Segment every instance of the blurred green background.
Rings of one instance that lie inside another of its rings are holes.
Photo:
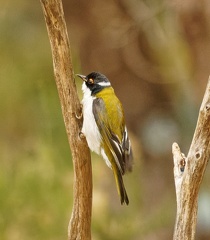
[[[200,105],[210,71],[210,4],[208,0],[197,1],[143,0],[111,0],[75,1],[65,0],[63,3],[68,27],[75,73],[87,74],[93,71],[100,71],[110,79],[125,108],[126,120],[132,141],[135,159],[133,172],[125,177],[125,183],[130,199],[130,206],[121,206],[117,195],[113,175],[100,158],[92,153],[93,171],[93,208],[92,235],[94,240],[139,240],[172,239],[176,208],[173,174],[173,162],[170,145],[176,140],[187,155],[193,134]],[[21,0],[13,1],[9,0],[1,3],[0,16],[0,176],[0,240],[54,240],[67,239],[67,228],[72,206],[73,173],[72,162],[53,73],[50,47],[40,2]],[[207,169],[200,193],[197,239],[210,239],[210,199],[209,186],[210,170]],[[81,81],[77,80],[78,92],[81,98]]]

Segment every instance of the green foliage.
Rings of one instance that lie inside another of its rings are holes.
[[[1,39],[0,43],[1,53],[0,65],[1,79],[0,96],[1,94],[0,109],[0,127],[1,125],[0,146],[1,157],[0,166],[0,239],[4,240],[29,239],[45,240],[48,239],[65,239],[66,237],[72,198],[72,180],[73,182],[71,157],[62,117],[60,105],[53,75],[52,63],[49,44],[42,14],[38,2],[32,8],[26,5],[18,9],[7,9],[5,4],[1,10],[4,14],[0,22],[0,31]]]

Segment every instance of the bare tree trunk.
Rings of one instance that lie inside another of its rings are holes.
[[[201,182],[210,157],[210,78],[209,78],[205,94],[201,105],[196,128],[189,152],[186,158],[183,153],[182,153],[177,143],[173,143],[172,149],[174,161],[174,173],[176,193],[177,205],[177,213],[174,234],[174,240],[193,240],[195,236],[197,217],[198,194]]]
[[[77,116],[81,115],[81,105],[77,93],[74,78],[70,50],[70,46],[68,38],[67,30],[63,12],[62,1],[60,0],[40,0],[45,19],[51,46],[54,70],[55,79],[61,104],[62,112],[65,124],[67,134],[72,154],[74,169],[74,200],[72,214],[68,230],[68,239],[71,240],[75,239],[80,240],[91,240],[91,222],[92,200],[92,177],[90,153],[85,139],[80,137],[80,133],[82,125],[82,119],[77,117]]]

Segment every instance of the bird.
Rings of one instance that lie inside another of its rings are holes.
[[[111,168],[115,179],[118,193],[120,197],[121,204],[129,204],[129,199],[123,181],[123,175],[127,172],[132,170],[133,157],[130,139],[129,138],[127,128],[125,124],[124,111],[121,102],[115,94],[110,82],[106,76],[98,72],[92,72],[86,76],[85,75],[77,74],[83,81],[82,87],[83,95],[82,103],[83,113],[83,119],[82,132],[86,138],[89,148],[97,154],[102,156],[109,168]]]

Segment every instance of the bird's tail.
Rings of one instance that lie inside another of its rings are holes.
[[[120,195],[121,203],[122,204],[126,203],[127,205],[129,204],[129,200],[127,194],[124,184],[121,172],[119,170],[116,165],[113,169],[113,171],[116,183],[118,194]]]

